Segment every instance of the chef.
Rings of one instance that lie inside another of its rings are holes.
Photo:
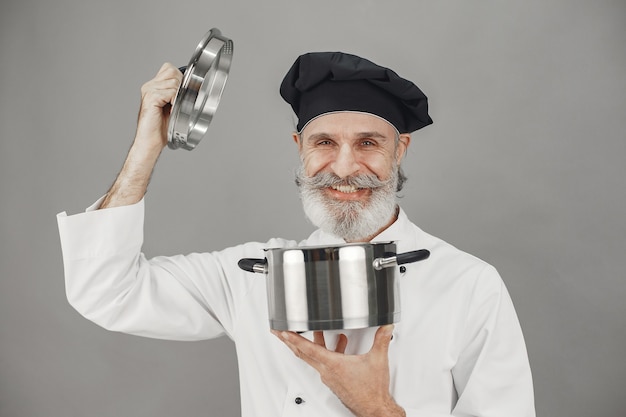
[[[252,242],[214,252],[147,259],[142,253],[145,194],[152,171],[167,140],[168,109],[183,78],[177,68],[165,63],[154,78],[143,85],[136,136],[120,174],[107,194],[80,215],[58,214],[68,300],[79,313],[106,329],[155,338],[179,340],[198,340],[227,336],[236,343],[240,374],[242,416],[263,416],[429,416],[531,417],[535,415],[531,374],[521,329],[508,293],[497,271],[490,265],[425,232],[411,222],[395,200],[405,178],[400,168],[414,131],[433,123],[428,114],[427,98],[415,84],[366,59],[343,53],[311,53],[299,56],[281,83],[280,92],[298,117],[297,130],[292,136],[301,161],[296,180],[306,215],[319,229],[301,242],[277,238],[261,243]],[[282,332],[269,330],[265,282],[236,267],[239,258],[264,258],[263,248],[323,245],[373,241],[396,241],[398,253],[425,248],[432,253],[428,260],[398,268],[403,319],[394,325],[337,332]]]

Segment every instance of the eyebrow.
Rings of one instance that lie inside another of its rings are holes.
[[[381,133],[376,131],[372,131],[370,132],[362,132],[357,134],[356,137],[359,138],[370,138],[375,139],[373,138],[380,139],[387,139],[387,137]]]
[[[360,132],[355,135],[356,139],[370,138],[375,139],[388,139],[386,136],[379,132],[375,131],[371,131],[367,132]],[[333,135],[323,132],[315,133],[310,136],[305,140],[309,141],[314,141],[322,139],[332,139]]]

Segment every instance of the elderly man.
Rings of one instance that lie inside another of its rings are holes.
[[[120,175],[107,194],[84,213],[72,216],[60,213],[58,219],[64,258],[68,300],[82,315],[107,329],[150,337],[183,340],[199,340],[226,335],[236,342],[239,363],[243,416],[463,416],[535,416],[531,375],[522,333],[511,300],[495,268],[418,229],[397,204],[395,195],[405,181],[400,166],[411,140],[410,133],[431,123],[424,94],[418,87],[389,70],[364,59],[343,53],[310,53],[298,58],[281,84],[281,94],[298,116],[297,132],[292,135],[302,162],[296,178],[307,217],[320,228],[301,243],[276,238],[264,243],[249,243],[217,252],[146,259],[142,253],[144,195],[153,169],[166,141],[167,110],[181,82],[181,72],[165,63],[154,79],[144,84],[136,136]],[[236,264],[242,257],[263,257],[263,248],[323,245],[373,241],[396,241],[399,253],[427,247],[432,255],[427,261],[409,265],[399,271],[403,320],[393,326],[329,332],[270,332],[268,321],[265,281],[251,279]]]

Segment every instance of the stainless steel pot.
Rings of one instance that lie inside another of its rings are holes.
[[[395,242],[379,243],[362,243],[331,246],[280,248],[265,249],[266,259],[243,258],[239,262],[239,267],[247,271],[267,274],[267,293],[270,327],[275,330],[307,331],[312,330],[353,329],[389,324],[400,320],[399,283],[395,266],[427,259],[431,253],[424,249],[397,255]]]

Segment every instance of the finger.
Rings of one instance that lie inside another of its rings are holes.
[[[180,72],[176,66],[169,62],[165,62],[160,68],[158,72],[157,71],[157,76],[166,73],[174,74],[176,70],[176,72]]]
[[[394,327],[393,325],[380,326],[375,335],[374,342],[371,351],[377,353],[387,355],[389,346],[391,340]]]
[[[300,357],[301,355],[300,349],[292,341],[297,337],[301,337],[294,333],[287,331],[272,330],[270,332],[274,335],[281,341],[290,349],[291,349],[296,356]]]
[[[171,103],[175,96],[177,90],[173,89],[162,89],[160,90],[154,90],[144,93],[142,98],[143,102],[142,107],[144,108],[148,108],[151,106],[155,106],[160,108],[164,106],[168,103]]]
[[[315,331],[314,334],[314,343],[315,343],[321,346],[326,347],[324,335],[322,331]]]
[[[153,88],[162,84],[166,85],[166,86],[178,89],[178,88],[182,81],[183,75],[178,68],[174,67],[172,64],[166,63],[161,68],[154,78],[147,83],[146,84],[147,87],[151,87]]]
[[[348,339],[346,335],[344,334],[340,334],[337,340],[336,349],[335,347],[335,352],[339,353],[344,354],[348,343]]]
[[[328,355],[334,352],[327,350],[325,346],[315,343],[293,332],[281,332],[279,336],[288,347],[300,358],[304,360],[312,366],[318,369],[320,363],[328,360]]]
[[[141,89],[142,100],[147,104],[152,103],[159,107],[161,107],[168,103],[171,103],[178,92],[181,81],[174,77],[175,78],[159,79],[153,79],[144,84]]]
[[[144,93],[156,92],[161,91],[170,92],[177,92],[180,84],[179,80],[172,78],[162,80],[154,80],[151,82],[147,83],[144,89]]]

